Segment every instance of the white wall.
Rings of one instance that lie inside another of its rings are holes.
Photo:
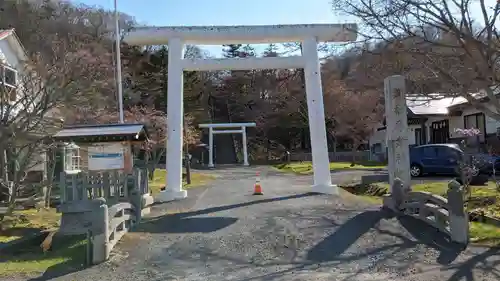
[[[11,40],[17,40],[17,38],[10,34],[9,36],[1,40],[0,41],[0,64],[5,65],[17,70],[17,85],[16,94],[18,99],[21,97],[24,91],[23,90],[22,80],[21,76],[24,70],[23,60],[17,55],[20,53],[13,49],[13,46],[17,46]],[[14,114],[26,108],[19,102],[15,107],[11,107],[11,112],[15,112]]]
[[[21,68],[20,60],[19,59],[9,43],[7,38],[0,40],[0,63],[11,67],[20,70]]]
[[[20,76],[23,70],[23,65],[21,59],[19,58],[9,42],[9,40],[18,40],[14,38],[5,38],[0,41],[0,64],[3,64],[15,69],[18,71],[18,82],[20,82]],[[44,171],[46,168],[45,153],[42,152],[41,154],[33,155],[33,158],[30,164],[26,165],[28,166],[27,171]],[[17,91],[18,97],[22,90],[22,85],[19,85],[18,92]]]
[[[500,121],[498,121],[488,116],[485,117],[486,129],[486,134],[495,134],[497,130],[498,127],[500,127]],[[463,116],[473,114],[481,112],[480,111],[474,108],[470,107],[463,111]],[[487,104],[486,106],[492,108],[493,111],[493,106]],[[461,128],[463,128],[463,117],[462,120]]]
[[[378,131],[379,130],[375,130],[369,140],[370,145],[381,143],[384,150],[386,146],[386,129]],[[415,136],[415,129],[420,128],[420,125],[409,125],[408,128],[408,133],[407,135],[410,146],[416,143]]]

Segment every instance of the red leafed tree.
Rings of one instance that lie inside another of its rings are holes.
[[[328,128],[330,134],[336,137],[340,137],[348,139],[352,142],[352,148],[353,152],[357,150],[361,144],[367,141],[375,128],[383,118],[383,105],[380,93],[373,91],[368,91],[362,92],[353,90],[346,87],[343,81],[335,79],[325,79],[324,96],[326,119],[331,121],[334,124]]]

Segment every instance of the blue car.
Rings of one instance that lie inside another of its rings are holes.
[[[412,177],[417,177],[428,174],[457,175],[459,164],[466,157],[465,154],[458,144],[429,144],[414,147],[410,149],[410,173]],[[474,155],[470,155],[475,159],[473,162],[473,176],[476,176],[480,174],[492,174],[494,165],[496,171],[500,171],[500,161],[498,157],[484,154],[478,154]]]

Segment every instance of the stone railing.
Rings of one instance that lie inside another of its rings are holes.
[[[142,216],[148,213],[153,202],[153,197],[149,194],[147,170],[135,169],[132,175],[118,172],[97,172],[81,173],[73,175],[61,173],[61,202],[58,211],[62,213],[60,229],[58,233],[64,235],[70,235],[87,234],[89,246],[88,251],[88,258],[92,264],[96,264],[107,260],[112,249],[125,233],[129,231],[134,224],[140,222]]]
[[[420,192],[404,190],[402,181],[396,178],[392,187],[392,192],[384,197],[384,206],[398,213],[411,216],[427,223],[439,230],[449,235],[452,241],[462,244],[467,244],[469,240],[469,222],[468,215],[464,207],[465,202],[462,187],[457,181],[450,181],[448,185],[447,198],[427,192]]]

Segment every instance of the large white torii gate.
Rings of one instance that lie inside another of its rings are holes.
[[[157,200],[163,202],[179,199],[187,197],[187,192],[182,188],[183,112],[183,71],[247,70],[258,69],[280,69],[303,68],[305,79],[314,176],[313,192],[332,194],[338,194],[338,189],[336,185],[332,185],[329,165],[320,65],[317,49],[317,42],[347,42],[356,40],[357,24],[310,24],[304,25],[246,26],[143,27],[133,29],[124,35],[124,42],[131,45],[163,45],[168,44],[168,82],[167,91],[168,137],[167,148],[168,154],[166,166],[168,173],[165,191],[162,191]],[[302,55],[286,57],[205,59],[183,59],[184,45],[189,44],[214,45],[246,43],[251,44],[279,43],[282,42],[300,42],[302,46]]]
[[[255,127],[257,123],[226,123],[204,124],[200,124],[199,128],[209,128],[209,160],[208,167],[212,168],[214,167],[213,154],[213,149],[214,145],[213,140],[213,134],[231,134],[240,133],[242,136],[243,162],[244,161],[243,166],[249,166],[248,157],[247,143],[246,128],[249,127]],[[239,130],[233,129],[235,128],[239,128]],[[229,130],[228,128],[234,128]],[[220,130],[214,130],[218,128]]]

